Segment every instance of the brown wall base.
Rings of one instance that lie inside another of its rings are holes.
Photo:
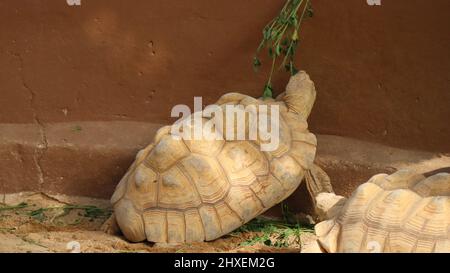
[[[1,142],[0,147],[0,193],[8,193],[26,191],[37,191],[53,194],[62,194],[103,198],[109,198],[114,190],[115,186],[133,161],[137,151],[151,142],[154,134],[162,125],[136,122],[82,122],[78,123],[60,123],[48,124],[41,128],[36,125],[16,125],[6,124],[0,125]],[[409,151],[342,137],[319,135],[317,163],[325,169],[331,178],[335,191],[339,194],[347,196],[359,185],[375,174],[382,172],[391,173],[398,169],[413,166],[424,172],[434,169],[450,166],[450,155],[440,155],[427,152]],[[293,208],[305,206],[306,192],[302,187],[287,201]]]

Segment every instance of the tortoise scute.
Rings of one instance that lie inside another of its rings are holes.
[[[177,163],[181,159],[189,155],[189,151],[183,141],[184,140],[178,140],[174,138],[170,135],[166,135],[161,138],[160,143],[157,143],[144,162],[145,162],[157,170],[162,172]]]
[[[422,174],[417,173],[413,170],[405,169],[397,172],[389,176],[386,176],[384,180],[378,180],[375,182],[373,182],[381,187],[385,190],[402,189],[409,189],[413,187],[417,183],[425,178]]]
[[[138,188],[143,187],[148,183],[153,183],[157,182],[158,176],[152,169],[148,168],[143,165],[140,165],[136,170],[134,180],[135,178],[135,183]]]
[[[222,234],[220,220],[219,216],[216,211],[214,207],[210,206],[202,206],[199,210],[199,211],[202,221],[204,227],[205,237],[206,240],[213,240],[217,238]]]
[[[152,210],[144,212],[143,216],[145,228],[146,237],[149,241],[156,242],[167,242],[168,238],[167,229],[168,231],[167,224],[167,211],[163,210]]]
[[[229,205],[224,202],[223,202],[216,205],[215,206],[216,211],[220,221],[222,233],[228,233],[234,230],[242,225],[242,221],[238,214],[229,207]]]
[[[122,199],[116,204],[114,209],[118,225],[123,233],[130,241],[135,242],[143,241],[146,237],[143,220],[139,212],[134,208],[133,204],[130,200],[126,199]]]
[[[271,172],[275,178],[279,180],[286,191],[290,191],[292,188],[296,188],[302,180],[304,175],[304,172],[301,166],[297,164],[297,162],[290,156],[287,155],[280,158],[276,158],[272,160],[270,166]]]
[[[226,204],[244,221],[242,222],[248,222],[256,216],[260,214],[264,209],[262,203],[252,191],[246,187],[232,187],[229,194],[225,200]],[[235,196],[239,196],[239,198],[235,198]]]
[[[185,240],[185,231],[186,229],[185,224],[184,213],[176,211],[169,211],[171,210],[167,211],[167,229],[168,243],[173,243],[184,242]]]
[[[127,174],[127,184],[126,191],[124,196],[133,202],[134,207],[140,210],[156,205],[157,199],[157,183],[154,182],[158,180],[158,175],[151,169],[147,167],[143,164],[136,167],[132,173]]]
[[[111,204],[113,204],[113,205],[119,201],[124,195],[126,191],[128,177],[129,175],[129,173],[127,173],[120,181],[116,187],[116,188],[110,200]]]
[[[267,164],[261,164],[260,161],[266,161],[260,151],[259,151],[248,142],[229,142],[224,147],[218,156],[218,161],[224,170],[229,180],[232,185],[240,185],[247,186],[253,183],[257,179],[257,175],[268,171]],[[255,171],[252,170],[256,167]]]
[[[159,206],[165,208],[186,209],[191,207],[195,207],[200,205],[202,201],[198,195],[197,191],[194,186],[184,174],[179,167],[175,166],[162,174],[162,178],[161,182],[159,186]]]
[[[199,116],[200,113],[196,113],[187,119],[191,121],[184,124],[186,125],[182,128],[183,131],[181,135],[183,137],[182,139],[190,151],[192,153],[196,153],[206,155],[213,155],[220,151],[221,148],[224,144],[222,128],[216,128],[213,123],[210,127],[210,119],[200,118],[201,122],[202,122],[200,126],[196,127],[194,120],[195,116]],[[197,130],[197,133],[195,128],[200,128],[203,130]]]
[[[268,153],[273,157],[280,157],[288,153],[291,148],[292,144],[291,134],[290,129],[286,123],[285,123],[280,119],[278,140],[278,148],[267,152]],[[260,139],[258,144],[270,144],[270,140]]]
[[[186,230],[186,242],[200,242],[205,240],[204,225],[203,227],[202,219],[199,213],[199,209],[192,209],[185,212]]]
[[[163,126],[157,131],[154,138],[154,142],[152,143],[159,143],[162,139],[164,137],[170,134],[172,127],[173,126]]]
[[[236,103],[237,103],[244,99],[248,97],[248,96],[238,93],[229,93],[220,97],[216,104],[220,105],[233,102]]]
[[[207,157],[193,154],[180,162],[180,164],[190,178],[194,185],[194,189],[196,189],[201,198],[202,202],[207,203],[214,203],[222,199],[227,193],[230,186],[228,182],[222,173],[222,170],[219,164],[215,158]]]
[[[411,218],[406,225],[409,223],[420,223],[420,225],[408,225],[410,231],[416,233],[420,232],[422,239],[429,238],[443,237],[443,235],[447,234],[449,226],[450,202],[448,198],[441,196],[434,197],[428,197],[424,199],[423,205],[418,208],[415,212]]]
[[[401,226],[404,221],[408,216],[408,212],[409,212],[413,209],[415,204],[420,201],[420,197],[412,191],[401,189],[397,190],[384,192],[381,198],[371,207],[367,209],[366,214],[366,221],[369,226],[375,226],[379,223],[385,223],[384,230],[392,231],[396,229]]]
[[[424,180],[414,186],[413,190],[424,197],[432,196],[437,195],[446,196],[450,196],[450,174],[444,173],[439,173]]]
[[[446,239],[439,241],[433,246],[433,252],[438,253],[449,253],[450,245],[450,239],[444,240]]]
[[[271,175],[267,176],[269,177],[265,177],[254,183],[250,185],[251,190],[255,193],[259,200],[261,200],[262,204],[265,208],[270,208],[273,204],[277,204],[281,202],[286,192],[279,180]]]

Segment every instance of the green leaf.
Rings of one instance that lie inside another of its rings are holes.
[[[264,90],[263,97],[264,99],[268,98],[272,98],[273,96],[273,91],[272,87],[270,83],[269,83],[265,85]]]
[[[297,41],[299,38],[297,29],[295,29],[293,33],[291,38],[293,41]]]
[[[274,40],[278,37],[279,33],[278,31],[274,30],[272,30],[271,34],[270,39]]]
[[[8,210],[12,210],[21,209],[29,206],[28,205],[28,204],[24,202],[21,202],[20,204],[12,206],[0,206],[0,211]]]
[[[74,126],[72,129],[72,131],[77,132],[81,132],[82,131],[82,127],[78,125]]]
[[[277,56],[280,56],[282,51],[282,49],[280,45],[278,44],[276,47],[276,51],[275,51]]]
[[[273,55],[273,50],[271,46],[268,50],[268,53],[270,57],[273,57],[274,53]]]
[[[293,57],[295,55],[297,42],[295,41],[294,40],[293,44],[289,49],[288,55],[292,56]]]
[[[297,14],[293,14],[289,19],[289,20],[288,24],[292,27],[296,27],[298,23],[298,16]]]
[[[259,70],[257,69],[261,66],[261,62],[258,58],[258,57],[255,56],[253,60],[253,66],[255,70]]]
[[[288,14],[286,14],[280,19],[280,23],[283,25],[287,23],[289,23],[289,21],[286,16]]]
[[[34,219],[40,222],[43,222],[46,218],[45,213],[44,215],[45,210],[42,208],[40,208],[36,210],[30,212],[29,215]]]

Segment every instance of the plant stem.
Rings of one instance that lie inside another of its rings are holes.
[[[272,77],[274,72],[274,69],[276,61],[276,57],[275,56],[271,59],[273,59],[272,62],[272,66],[271,70],[267,84],[269,86],[271,86]]]
[[[21,209],[29,206],[25,203],[20,203],[20,204],[12,206],[8,206],[0,207],[0,211],[11,210]]]

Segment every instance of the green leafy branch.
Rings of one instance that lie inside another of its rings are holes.
[[[21,203],[17,205],[9,206],[8,205],[0,206],[0,211],[2,211],[15,210],[24,208],[28,207],[28,204],[24,202]]]
[[[272,79],[277,63],[277,59],[281,57],[282,58],[278,68],[279,69],[285,68],[291,75],[295,75],[298,71],[294,64],[294,59],[299,40],[299,33],[302,21],[306,18],[313,16],[313,11],[311,5],[311,0],[287,0],[279,15],[276,17],[265,26],[263,30],[263,38],[257,49],[253,62],[253,66],[256,72],[262,64],[259,56],[263,49],[267,49],[268,54],[272,61],[272,65],[268,80],[264,88],[263,97],[266,98],[271,98],[273,95]],[[301,12],[299,17],[300,10]]]
[[[76,210],[80,210],[84,211],[83,217],[92,218],[90,219],[99,218],[107,218],[111,215],[111,211],[94,206],[86,205],[64,205],[66,206],[40,208],[36,210],[31,211],[29,214],[31,217],[39,221],[42,221],[46,219],[45,213],[46,211],[57,210],[63,209],[63,213],[57,216],[58,218],[66,215],[71,212],[69,211]]]
[[[73,205],[69,204],[62,206],[47,207],[39,208],[34,210],[26,211],[26,214],[36,220],[40,221],[40,222],[44,221],[47,217],[44,213],[51,211],[57,211],[62,210],[61,214],[57,215],[57,218],[65,216],[73,210],[80,210],[84,212],[81,216],[92,219],[99,218],[107,218],[112,214],[111,210],[107,209],[100,208],[92,205]],[[32,206],[27,203],[23,202],[17,205],[9,206],[6,205],[0,206],[0,212],[5,211],[15,211],[32,207]]]
[[[285,222],[268,219],[262,217],[258,217],[241,227],[230,235],[238,237],[240,233],[253,232],[259,234],[241,243],[241,246],[251,246],[257,244],[263,244],[267,246],[278,247],[290,247],[291,241],[293,239],[299,244],[301,244],[301,233],[312,233],[313,231],[312,227],[307,225],[293,224]]]

